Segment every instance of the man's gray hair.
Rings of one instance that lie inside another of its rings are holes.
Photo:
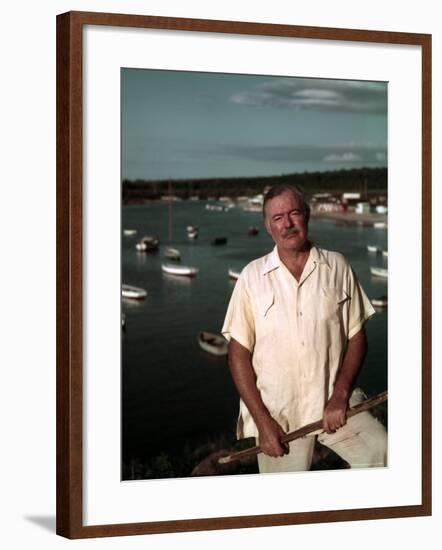
[[[302,189],[296,185],[292,184],[276,184],[269,189],[266,193],[264,197],[263,204],[263,215],[265,219],[265,211],[266,203],[270,200],[286,192],[291,192],[300,202],[307,222],[309,221],[310,215],[310,206],[307,201],[305,197],[304,193]]]

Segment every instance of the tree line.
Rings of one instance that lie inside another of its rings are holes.
[[[255,177],[217,178],[172,180],[122,180],[122,199],[125,204],[157,199],[170,194],[185,200],[195,196],[200,199],[217,198],[227,196],[234,198],[240,196],[252,196],[262,192],[266,186],[288,183],[299,185],[308,195],[324,192],[334,193],[351,192],[359,192],[363,195],[387,194],[387,168],[358,168],[358,169],[329,171],[325,172],[309,172],[288,174],[277,176]]]

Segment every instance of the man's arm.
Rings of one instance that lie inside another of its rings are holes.
[[[347,349],[345,353],[341,367],[338,372],[334,387],[333,393],[325,408],[323,418],[323,429],[328,433],[332,433],[346,424],[346,415],[348,404],[355,382],[363,363],[367,349],[366,337],[364,327],[348,341]]]
[[[248,349],[231,337],[229,344],[229,352],[228,354],[230,371],[236,387],[254,420],[259,432],[259,444],[264,454],[275,457],[280,456],[288,452],[288,444],[280,442],[280,438],[285,433],[281,427],[271,416],[262,399],[256,384],[256,376],[252,366],[251,358],[251,354]]]

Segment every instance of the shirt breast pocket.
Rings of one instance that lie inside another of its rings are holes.
[[[341,289],[330,287],[321,287],[319,295],[319,306],[316,311],[317,311],[316,316],[318,320],[326,322],[339,322],[342,317],[342,311],[345,303],[350,297]]]

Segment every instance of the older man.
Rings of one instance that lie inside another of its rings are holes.
[[[347,420],[346,413],[349,403],[353,405],[364,398],[362,392],[353,389],[366,353],[365,321],[373,314],[374,310],[349,265],[341,254],[320,249],[308,241],[309,206],[297,186],[282,185],[271,188],[265,196],[263,209],[265,225],[276,245],[271,253],[248,264],[237,281],[227,312],[222,332],[229,341],[229,364],[232,376],[241,398],[237,437],[256,437],[262,450],[258,457],[259,471],[266,472],[309,470],[316,437],[348,462],[351,467],[386,466],[387,438],[385,428],[366,411]],[[321,433],[285,444],[280,441],[282,435],[323,417],[323,429]]]

